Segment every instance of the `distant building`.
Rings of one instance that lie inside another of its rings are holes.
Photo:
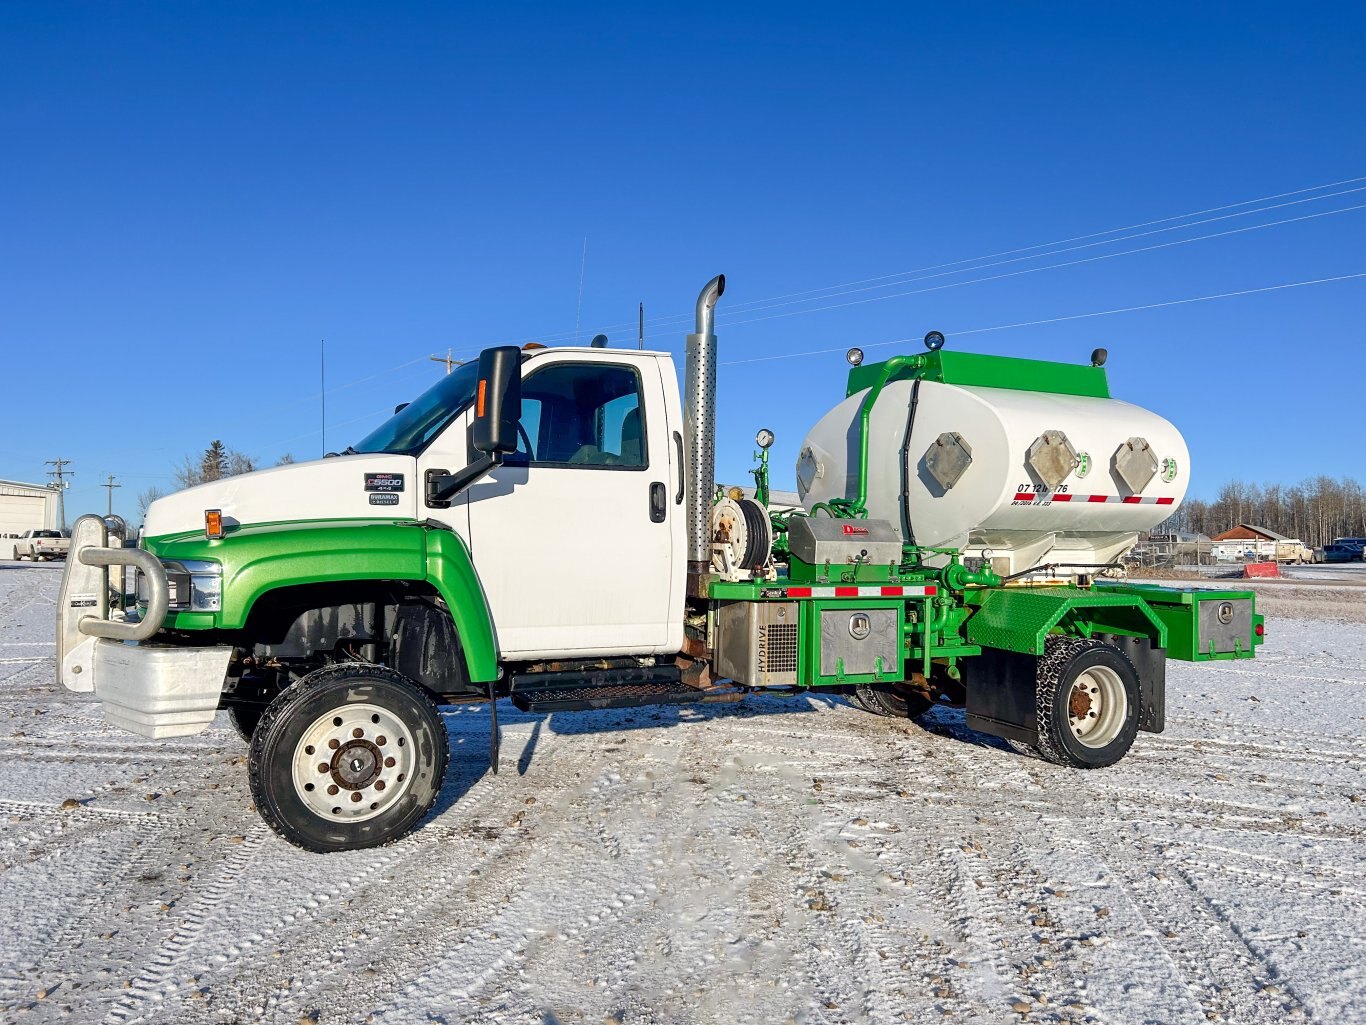
[[[1205,564],[1211,560],[1211,539],[1203,533],[1183,531],[1154,533],[1141,540],[1128,554],[1128,560],[1151,566],[1171,566],[1183,564]]]
[[[1222,561],[1239,561],[1249,559],[1276,560],[1278,553],[1278,545],[1292,544],[1298,546],[1302,544],[1298,539],[1292,539],[1264,527],[1250,524],[1240,524],[1229,530],[1214,536],[1211,541],[1210,550],[1215,559]]]
[[[13,539],[28,530],[57,529],[58,493],[44,485],[0,480],[0,539]],[[9,551],[0,547],[7,557]]]

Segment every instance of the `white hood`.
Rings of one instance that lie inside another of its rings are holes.
[[[221,510],[225,525],[332,519],[415,519],[421,485],[416,473],[416,460],[409,456],[385,454],[358,454],[283,465],[196,486],[155,501],[147,511],[142,536],[153,537],[203,529],[206,509]]]

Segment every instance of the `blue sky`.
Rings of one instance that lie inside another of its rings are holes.
[[[1191,443],[1194,493],[1208,495],[1229,477],[1292,481],[1320,473],[1362,475],[1365,278],[999,331],[968,331],[1366,272],[1365,210],[1366,131],[1365,11],[1351,5],[925,5],[619,6],[11,2],[0,6],[0,347],[7,378],[0,405],[0,477],[37,481],[54,455],[75,460],[69,512],[104,507],[103,475],[119,476],[116,506],[131,514],[139,489],[170,485],[171,465],[215,438],[265,461],[320,455],[318,345],[327,339],[327,447],[345,447],[442,372],[426,355],[510,341],[607,334],[630,345],[638,301],[646,304],[648,344],[680,351],[696,290],[716,271],[729,277],[718,320],[722,354],[718,476],[742,480],[759,425],[776,431],[775,484],[787,487],[805,429],[843,395],[843,349],[858,344],[878,358],[919,344],[875,345],[943,329],[951,347],[1082,362],[1096,345],[1109,347],[1112,392],[1172,418]],[[1202,215],[1222,219],[1077,250],[1070,247],[1187,224],[1180,220],[951,268],[953,275],[775,299],[1291,192],[1274,201]],[[1198,241],[1184,239],[1311,215],[1306,219]]]

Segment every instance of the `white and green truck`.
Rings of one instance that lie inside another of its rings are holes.
[[[492,764],[497,771],[497,699],[533,713],[739,699],[761,690],[842,692],[868,711],[914,718],[938,703],[966,706],[968,723],[1064,766],[1095,768],[1118,762],[1141,732],[1164,728],[1166,662],[1252,658],[1264,632],[1252,592],[1169,589],[1108,578],[1139,533],[1170,515],[1185,494],[1189,457],[1179,433],[1161,417],[1110,397],[1100,349],[1087,366],[949,352],[932,332],[925,352],[866,365],[853,349],[846,395],[810,431],[795,467],[802,510],[769,510],[766,431],[755,499],[714,484],[715,305],[725,286],[718,276],[699,295],[682,391],[669,353],[601,348],[492,348],[446,377],[345,452],[196,486],[151,505],[137,548],[121,545],[102,516],[77,521],[56,612],[59,678],[69,689],[95,693],[109,722],[153,739],[201,732],[223,708],[250,743],[249,780],[261,816],[287,841],[318,852],[384,844],[414,827],[435,803],[448,760],[441,704],[487,700],[493,709]],[[125,602],[111,592],[110,567],[136,571],[138,598]]]

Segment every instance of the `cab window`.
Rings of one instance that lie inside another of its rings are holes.
[[[645,469],[648,465],[643,419],[641,385],[638,372],[632,367],[596,364],[556,363],[535,371],[524,380],[518,450],[506,460],[512,464],[588,468]]]

